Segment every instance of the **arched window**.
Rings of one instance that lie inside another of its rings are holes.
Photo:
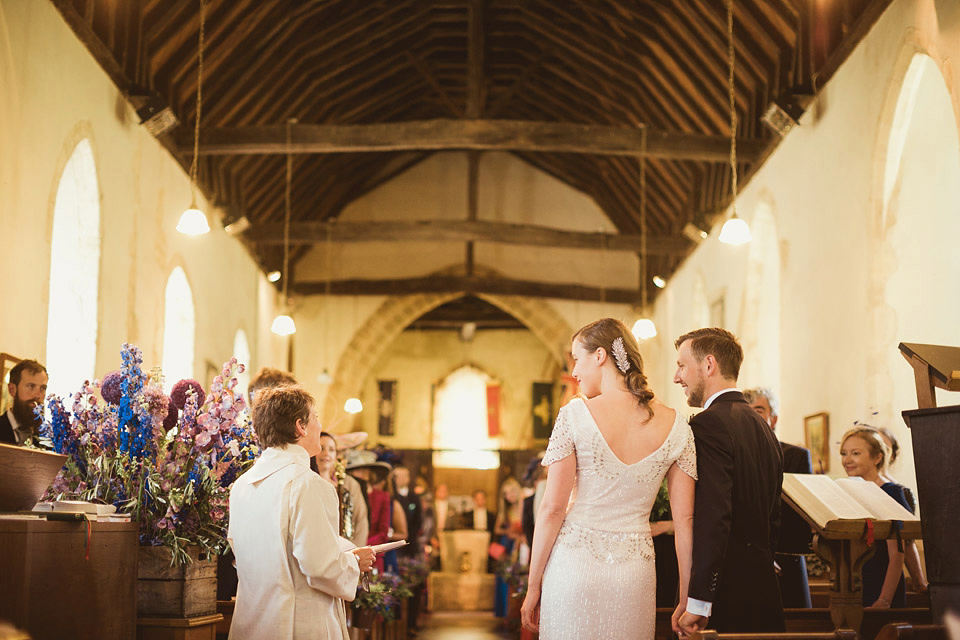
[[[466,365],[452,372],[445,378],[436,391],[433,418],[433,431],[434,465],[438,467],[488,469],[499,467],[499,440],[488,436],[487,385],[493,381],[486,373],[472,366]]]
[[[953,345],[957,343],[957,328],[960,324],[960,305],[957,301],[957,283],[960,279],[960,253],[955,249],[960,227],[957,205],[960,200],[960,141],[951,93],[936,63],[927,55],[917,54],[912,59],[898,96],[884,160],[882,250],[874,263],[885,284],[877,336],[881,357],[876,398],[879,422],[896,430],[907,450],[897,459],[901,469],[893,469],[898,478],[911,476],[913,459],[910,453],[910,438],[900,417],[903,410],[917,408],[912,368],[905,365],[897,347],[900,342]],[[941,390],[937,390],[940,402],[954,402]]]
[[[173,385],[182,378],[194,378],[195,315],[192,292],[183,269],[179,266],[174,268],[168,279],[165,291],[164,328],[163,341],[162,368],[165,379],[165,389],[169,392]]]
[[[238,329],[235,335],[233,351],[233,355],[239,363],[244,365],[245,369],[243,373],[237,376],[238,380],[237,393],[242,394],[245,398],[251,377],[250,366],[251,368],[251,355],[249,346],[246,335],[243,329]]]
[[[780,387],[780,336],[781,302],[780,255],[775,221],[772,210],[767,204],[760,204],[751,223],[753,239],[749,246],[745,293],[746,301],[741,339],[745,356],[741,377],[750,385],[761,385],[778,391]]]
[[[49,299],[46,350],[46,366],[50,375],[49,391],[61,395],[73,394],[87,380],[93,380],[97,349],[100,246],[100,216],[98,182],[92,149],[88,139],[77,144],[64,169],[59,182],[55,199],[51,248]]]

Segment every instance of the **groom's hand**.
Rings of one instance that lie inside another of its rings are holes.
[[[678,623],[680,629],[679,633],[682,637],[686,637],[698,631],[701,631],[705,628],[708,618],[704,616],[697,615],[684,611],[680,617]]]
[[[676,608],[671,617],[671,625],[673,632],[680,636],[681,630],[679,626],[679,620],[681,616],[685,613],[685,603],[681,602]]]

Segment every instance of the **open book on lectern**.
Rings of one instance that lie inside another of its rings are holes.
[[[834,479],[824,475],[798,474],[784,473],[782,491],[822,529],[826,529],[831,521],[868,519],[888,521],[893,520],[919,522],[920,518],[911,513],[874,483],[855,477]]]

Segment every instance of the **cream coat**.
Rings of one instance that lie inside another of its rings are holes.
[[[228,538],[235,555],[239,582],[236,605],[230,629],[229,640],[295,639],[336,639],[348,637],[343,600],[352,601],[355,597],[360,573],[356,556],[344,550],[338,535],[339,505],[335,488],[310,469],[308,452],[297,444],[279,448],[267,448],[251,469],[236,481],[231,491]]]

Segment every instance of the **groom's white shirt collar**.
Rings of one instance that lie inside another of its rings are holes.
[[[704,404],[703,409],[709,408],[716,398],[717,398],[722,394],[729,392],[741,392],[740,390],[734,387],[723,389],[715,393],[711,396],[707,400]]]

